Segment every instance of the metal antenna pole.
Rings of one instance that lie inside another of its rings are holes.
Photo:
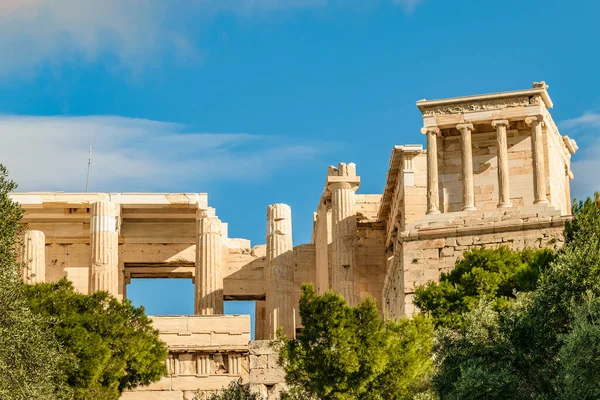
[[[91,161],[92,153],[92,148],[90,145],[88,161],[88,165],[86,181],[86,193],[88,193],[88,188],[90,172]]]

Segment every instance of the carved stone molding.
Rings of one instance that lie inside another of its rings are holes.
[[[509,98],[490,100],[472,101],[447,105],[431,106],[426,108],[423,112],[423,116],[432,116],[452,114],[458,114],[467,112],[487,110],[509,108],[522,107],[530,105],[530,96],[519,96]]]

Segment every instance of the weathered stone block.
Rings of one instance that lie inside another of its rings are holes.
[[[266,369],[268,364],[268,356],[266,355],[252,355],[252,353],[249,357],[250,363],[250,369]]]

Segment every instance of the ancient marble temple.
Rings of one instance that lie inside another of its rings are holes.
[[[169,349],[169,376],[152,385],[125,394],[124,399],[190,399],[195,390],[212,391],[241,376],[265,398],[276,398],[284,380],[272,348],[264,340],[273,339],[279,327],[290,337],[303,327],[297,308],[301,283],[313,282],[320,294],[330,289],[342,294],[351,305],[369,296],[375,297],[385,318],[395,318],[419,312],[412,306],[415,288],[452,269],[463,252],[472,247],[506,245],[513,248],[561,246],[563,226],[570,216],[570,159],[577,149],[575,141],[560,133],[549,112],[553,105],[544,82],[539,82],[530,89],[438,100],[421,100],[416,103],[422,114],[426,148],[416,144],[393,147],[383,194],[360,194],[357,167],[351,162],[327,168],[324,191],[317,203],[311,243],[292,246],[292,209],[283,203],[266,206],[266,245],[251,246],[248,240],[228,237],[228,224],[220,220],[204,193],[153,194],[149,193],[23,193],[11,195],[26,211],[23,222],[28,228],[23,248],[24,280],[31,282],[53,281],[67,276],[82,293],[104,290],[122,299],[131,278],[191,278],[195,285],[195,316],[152,317]],[[248,316],[223,316],[223,300],[256,300],[256,341],[250,342],[250,320]]]

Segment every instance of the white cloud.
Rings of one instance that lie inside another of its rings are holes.
[[[571,166],[575,177],[572,183],[572,197],[583,199],[591,195],[596,191],[600,191],[600,181],[598,171],[600,171],[600,130],[600,114],[593,112],[586,112],[581,116],[563,121],[559,123],[562,133],[570,136],[577,135],[577,139],[579,143],[579,150],[574,157]]]
[[[401,5],[408,13],[412,12],[416,6],[422,2],[424,0],[393,0],[393,3]]]
[[[217,13],[224,12],[249,17],[258,13],[303,9],[319,9],[330,5],[341,6],[347,3],[363,3],[357,0],[130,0],[0,0],[0,77],[16,72],[36,72],[37,67],[46,63],[59,64],[73,60],[82,60],[92,63],[105,53],[117,58],[119,66],[136,71],[153,60],[160,59],[157,55],[170,54],[179,60],[196,61],[201,58],[199,50],[187,34],[185,24],[179,23],[181,15],[191,16],[200,24]],[[409,13],[420,0],[385,0],[403,6]],[[376,3],[382,0],[367,0]]]
[[[180,185],[218,180],[235,181],[261,179],[291,164],[311,159],[317,152],[313,147],[287,143],[274,137],[235,133],[225,134],[188,132],[190,128],[179,124],[114,116],[61,117],[0,116],[0,161],[8,167],[11,178],[19,183],[19,191],[84,191],[89,147],[93,146],[90,191],[180,191]]]
[[[561,122],[560,125],[562,128],[571,129],[577,130],[577,129],[600,128],[600,114],[592,112],[587,112],[582,115],[578,117],[571,119],[566,120]]]

